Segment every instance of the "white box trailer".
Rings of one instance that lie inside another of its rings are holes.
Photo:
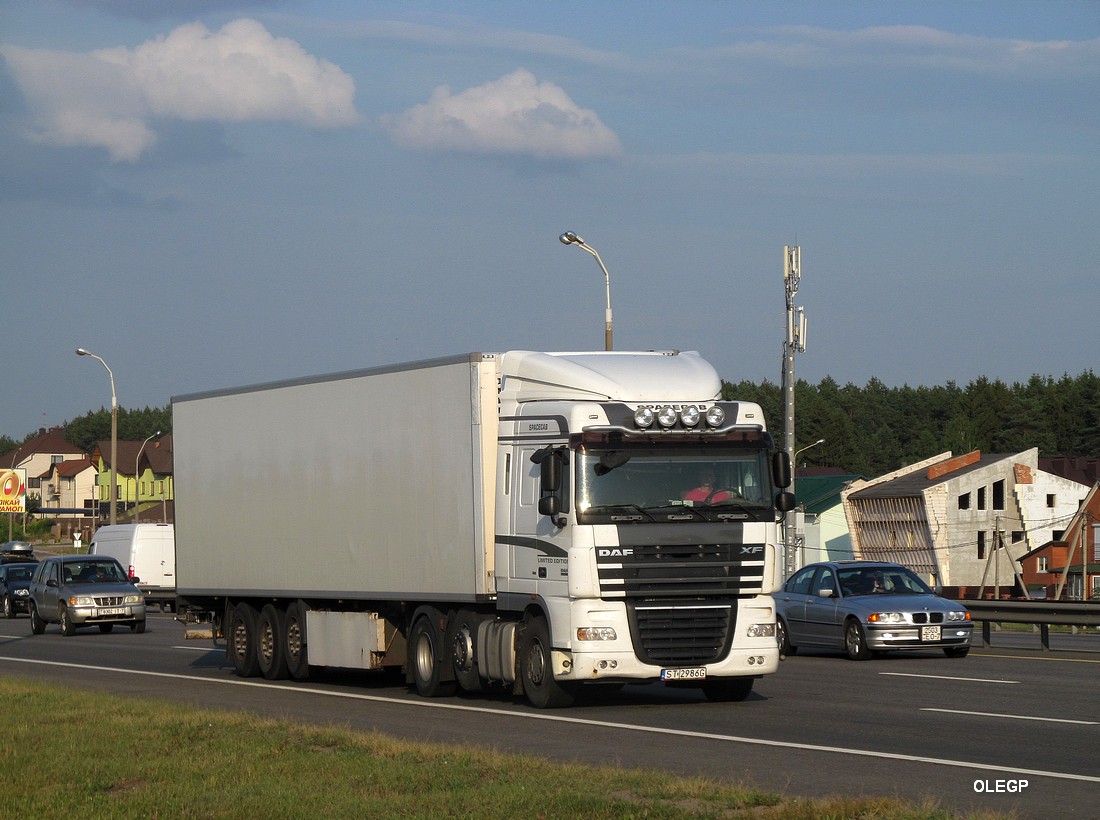
[[[503,683],[540,706],[566,705],[581,684],[661,680],[699,685],[713,698],[744,698],[756,677],[775,670],[778,660],[771,593],[776,579],[776,510],[791,507],[789,466],[775,450],[756,404],[720,401],[720,379],[697,354],[675,352],[550,354],[519,351],[504,354],[482,353],[173,398],[177,588],[186,617],[211,620],[239,675],[307,679],[313,667],[403,667],[419,693],[429,696]],[[699,466],[717,467],[728,487],[722,504],[689,500],[671,487]],[[754,497],[734,503],[734,482]]]

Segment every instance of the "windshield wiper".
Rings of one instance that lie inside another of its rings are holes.
[[[639,518],[643,517],[649,520],[655,520],[648,509],[635,504],[613,504],[609,505],[601,505],[590,507],[583,512],[587,515],[605,515],[614,517],[619,515],[626,517],[633,513]]]

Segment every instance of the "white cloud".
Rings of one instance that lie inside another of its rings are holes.
[[[36,117],[34,139],[65,146],[96,146],[105,148],[114,161],[135,161],[155,143],[156,135],[148,121],[155,118],[228,122],[287,121],[310,127],[328,127],[352,124],[358,117],[354,105],[354,80],[333,63],[311,56],[296,41],[272,36],[260,23],[242,18],[213,33],[200,23],[185,25],[133,49],[118,47],[81,54],[15,47],[0,48]]]
[[[436,88],[429,102],[415,106],[397,115],[383,116],[382,123],[394,143],[403,148],[529,155],[544,159],[582,159],[616,157],[623,153],[619,138],[590,110],[581,108],[559,87],[549,82],[539,83],[530,72],[520,69],[495,81],[453,95],[447,85]]]

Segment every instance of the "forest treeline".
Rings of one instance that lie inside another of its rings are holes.
[[[977,449],[987,453],[1012,453],[1038,447],[1041,456],[1100,457],[1100,378],[1090,370],[1076,377],[1032,377],[1027,383],[1011,383],[980,378],[961,388],[953,382],[937,387],[888,387],[873,377],[865,386],[841,385],[828,376],[817,384],[798,380],[795,391],[795,419],[796,451],[822,438],[826,441],[801,453],[797,464],[833,468],[871,478],[949,450],[959,454]],[[782,389],[777,383],[723,382],[723,399],[759,402],[777,443],[783,444],[784,416]],[[119,409],[118,438],[138,441],[158,432],[171,433],[171,407],[137,410]],[[110,437],[110,410],[102,408],[63,425],[65,439],[87,452]],[[0,454],[11,451],[31,435],[18,440],[0,435]]]
[[[888,387],[873,377],[865,386],[841,385],[828,376],[816,385],[797,380],[795,388],[795,451],[823,438],[825,442],[801,453],[797,465],[832,467],[867,477],[877,476],[949,450],[958,455],[978,449],[985,453],[1015,453],[1038,446],[1040,456],[1100,457],[1100,378],[1090,370],[1076,377],[1033,377],[1025,383],[1007,383],[982,377],[960,388],[954,381],[938,387]],[[782,386],[768,382],[759,383],[723,383],[723,399],[755,401],[761,405],[776,442],[783,445],[784,411]]]

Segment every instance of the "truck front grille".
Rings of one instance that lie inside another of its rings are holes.
[[[701,606],[697,602],[669,603],[638,602],[628,604],[628,612],[633,641],[638,658],[645,663],[670,666],[696,666],[718,661],[726,656],[731,642],[735,617],[731,606]]]
[[[612,551],[612,555],[597,554],[597,565],[602,598],[727,598],[757,595],[763,592],[765,563],[763,546],[732,543],[718,544],[654,544],[638,545]]]

